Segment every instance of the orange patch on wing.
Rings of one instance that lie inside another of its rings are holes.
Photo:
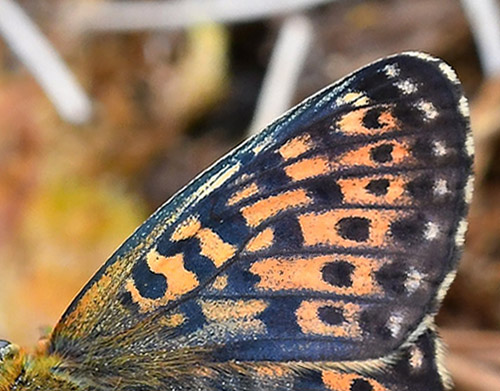
[[[296,189],[279,194],[275,196],[268,197],[258,201],[251,205],[242,208],[241,213],[249,225],[253,227],[257,226],[282,211],[292,208],[302,206],[309,204],[311,200],[304,189]]]
[[[384,140],[357,148],[358,149],[351,150],[342,155],[338,161],[339,166],[347,166],[354,167],[359,166],[378,167],[382,165],[394,166],[406,162],[411,162],[412,158],[410,148],[408,144],[402,141],[397,141],[393,140],[387,141]],[[377,162],[372,159],[371,153],[372,149],[382,145],[390,145],[393,147],[391,155],[393,160],[383,163]]]
[[[125,288],[131,295],[133,302],[139,305],[141,312],[150,312],[178,298],[188,292],[197,287],[199,283],[195,274],[185,269],[184,262],[182,254],[177,254],[173,256],[167,257],[160,254],[155,250],[151,250],[147,255],[146,261],[151,271],[155,273],[163,275],[166,279],[167,283],[167,289],[163,297],[156,299],[144,298],[140,293],[135,284],[134,280],[130,277],[125,284]]]
[[[301,303],[296,311],[297,323],[303,333],[317,335],[325,336],[342,337],[351,339],[360,337],[362,332],[358,322],[359,314],[361,309],[360,306],[353,303],[347,303],[342,301],[326,300],[308,300]],[[321,320],[319,316],[319,309],[323,307],[333,307],[341,310],[345,321],[337,325],[330,325]]]
[[[210,287],[213,289],[220,291],[226,288],[228,283],[228,275],[226,274],[221,275],[217,276],[213,282]]]
[[[367,382],[372,386],[371,391],[388,391],[388,389],[374,379],[368,377],[362,376],[356,373],[344,373],[333,371],[322,371],[322,380],[324,384],[328,388],[333,391],[351,391],[353,382],[359,379],[365,380]]]
[[[254,318],[261,313],[268,307],[268,303],[266,301],[258,299],[251,299],[247,300],[243,299],[236,300],[228,299],[223,299],[219,300],[199,300],[202,312],[207,320],[211,322],[218,322],[222,323],[238,319],[247,319]]]
[[[200,241],[201,253],[212,261],[216,267],[219,267],[232,257],[236,252],[236,247],[223,241],[215,232],[208,228],[202,228],[201,223],[196,217],[190,217],[180,224],[170,238],[175,241],[183,240],[195,237]]]
[[[160,324],[167,327],[172,328],[178,327],[179,326],[183,324],[186,319],[186,318],[183,314],[179,313],[173,313],[175,314],[171,314],[167,315],[159,320]]]
[[[178,241],[188,239],[196,235],[196,234],[201,228],[201,224],[199,220],[195,216],[190,216],[179,225],[171,235],[171,239],[174,241]]]
[[[368,112],[373,109],[372,107],[356,109],[345,114],[337,121],[336,125],[342,133],[349,135],[376,135],[400,129],[397,119],[392,114],[389,107],[385,106],[386,110],[381,113],[378,118],[378,121],[382,126],[375,128],[367,128],[363,123],[363,121]]]
[[[281,364],[265,363],[267,364],[258,365],[254,366],[257,373],[257,376],[262,377],[268,377],[273,379],[276,378],[282,378],[288,376],[293,375],[293,371],[285,365]]]
[[[291,139],[284,144],[279,150],[280,155],[286,160],[292,159],[297,157],[311,149],[312,145],[311,138],[309,134],[305,134]]]
[[[173,300],[197,287],[199,283],[195,274],[192,272],[185,269],[183,255],[181,254],[177,254],[173,256],[167,257],[160,254],[155,250],[151,250],[147,255],[147,263],[151,271],[155,273],[164,275],[167,280],[168,288],[165,296],[170,300]]]
[[[199,239],[201,250],[201,254],[205,256],[211,260],[216,267],[220,267],[227,261],[235,255],[237,248],[230,244],[223,241],[215,232],[208,228],[203,228],[197,233],[196,237]]]
[[[260,277],[257,288],[276,292],[290,290],[308,290],[316,292],[334,293],[341,295],[351,295],[360,296],[375,295],[383,292],[372,276],[378,270],[385,260],[357,256],[343,255],[324,255],[322,256],[312,256],[308,258],[289,257],[269,258],[257,261],[250,266],[250,272]],[[332,264],[337,262],[346,262],[354,267],[351,276],[352,286],[333,286],[323,279],[323,269],[325,265]]]
[[[268,227],[259,233],[248,242],[245,248],[246,251],[250,252],[254,252],[262,250],[268,248],[273,244],[274,238],[274,232],[272,228]]]
[[[103,292],[115,292],[123,282],[117,276],[121,277],[129,272],[133,265],[129,262],[123,261],[117,261],[106,269],[105,273],[88,289],[78,301],[75,308],[57,324],[52,335],[66,335],[72,338],[86,335],[90,333],[100,318],[96,316],[105,304],[107,297]]]
[[[227,203],[230,207],[231,206],[256,194],[260,191],[256,183],[251,183],[242,189],[234,193],[229,199]]]
[[[328,158],[325,156],[317,156],[315,157],[303,159],[285,167],[285,172],[292,180],[298,181],[322,175],[328,174],[330,170],[330,166]]]
[[[355,247],[385,247],[389,246],[391,242],[389,232],[391,223],[400,217],[405,217],[404,212],[392,210],[366,209],[359,209],[341,209],[315,213],[308,213],[300,215],[298,219],[301,227],[305,245],[309,246],[322,245],[328,245],[352,248]],[[337,231],[336,226],[339,221],[344,218],[352,218],[354,217],[366,218],[370,220],[369,235],[366,241],[360,242],[342,237]]]
[[[410,198],[405,195],[405,187],[407,180],[401,176],[384,175],[386,176],[373,176],[357,178],[352,178],[340,179],[336,182],[340,185],[344,199],[342,200],[347,204],[361,204],[370,205],[377,204],[400,205],[406,205],[410,203]],[[379,196],[369,192],[366,188],[372,181],[386,179],[388,182],[387,193]]]

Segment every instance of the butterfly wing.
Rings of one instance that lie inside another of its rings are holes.
[[[149,386],[182,389],[252,389],[256,378],[270,390],[305,389],[293,374],[306,370],[317,375],[323,368],[368,371],[388,365],[422,339],[434,342],[431,329],[435,312],[453,278],[463,242],[466,212],[471,190],[472,145],[468,121],[467,104],[453,70],[441,61],[416,52],[386,58],[361,69],[303,102],[207,170],[152,215],[103,266],[72,303],[54,330],[49,350],[71,363],[62,369],[99,387],[144,387],[144,370],[149,374]],[[283,374],[283,384],[274,384],[278,374]]]

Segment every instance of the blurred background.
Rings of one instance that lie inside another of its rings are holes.
[[[447,361],[458,390],[500,390],[500,6],[497,0],[363,0],[295,0],[255,1],[207,0],[136,1],[0,0],[0,336],[29,347],[47,333],[78,291],[119,244],[158,206],[209,164],[292,105],[349,72],[380,57],[406,50],[421,50],[443,58],[456,69],[471,103],[472,126],[476,143],[476,186],[465,253],[457,276],[437,320],[450,351]]]

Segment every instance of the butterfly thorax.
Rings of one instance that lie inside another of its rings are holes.
[[[0,391],[28,391],[43,390],[76,391],[82,389],[66,375],[58,371],[58,368],[61,364],[61,359],[54,355],[49,355],[41,353],[31,354],[13,344],[10,344],[0,349]]]

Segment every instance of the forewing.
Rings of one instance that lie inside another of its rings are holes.
[[[413,344],[426,331],[453,276],[462,246],[468,200],[471,190],[472,143],[468,125],[467,104],[453,70],[443,62],[422,54],[405,54],[384,59],[366,67],[308,99],[214,165],[159,209],[125,242],[80,293],[59,322],[52,336],[51,350],[76,361],[90,352],[104,362],[112,355],[128,355],[128,364],[151,370],[148,360],[167,363],[179,375],[213,376],[201,370],[226,364],[226,373],[241,373],[241,369],[228,370],[230,362],[279,363],[290,366],[298,361],[307,367],[320,363],[377,362]],[[99,359],[88,365],[99,366]]]

